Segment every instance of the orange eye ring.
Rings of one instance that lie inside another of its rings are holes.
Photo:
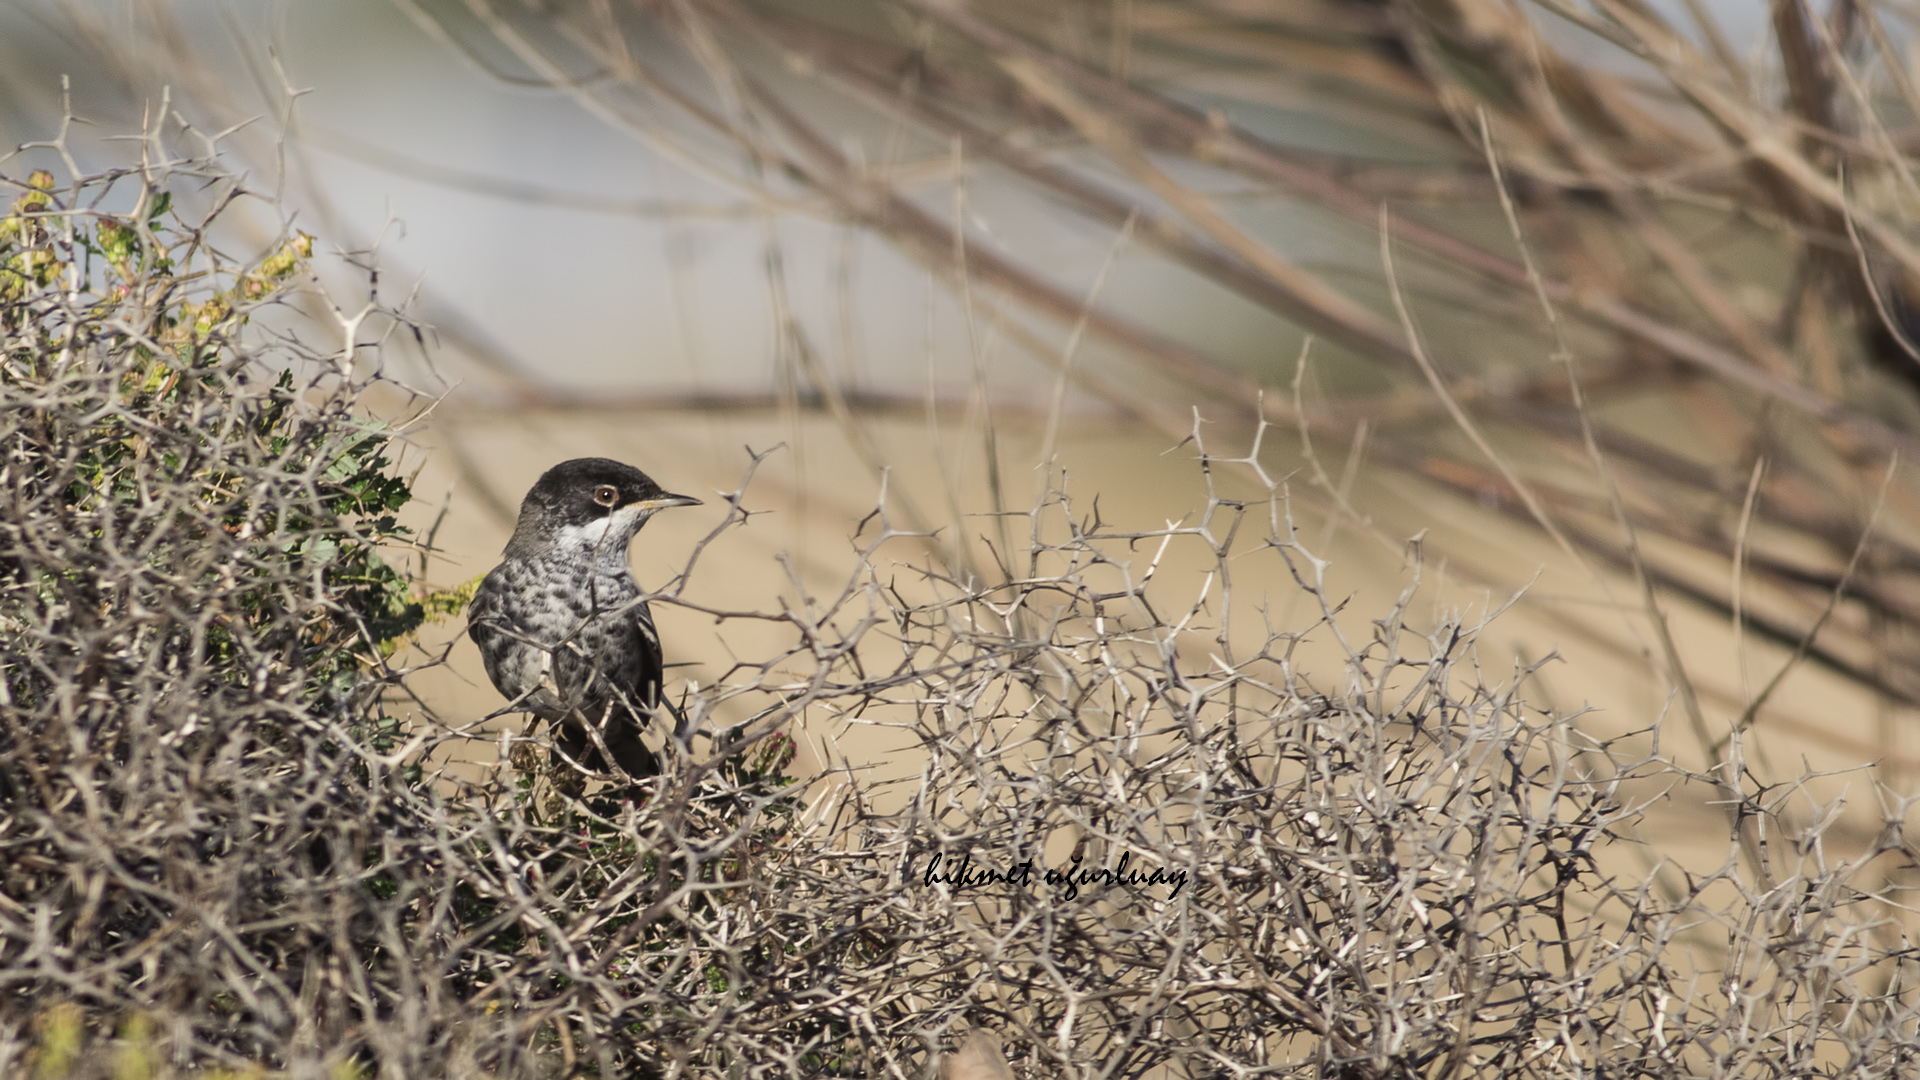
[[[618,489],[612,485],[600,485],[594,490],[593,498],[596,503],[604,507],[613,507],[618,499]]]

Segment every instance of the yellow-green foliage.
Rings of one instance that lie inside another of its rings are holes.
[[[117,1038],[101,1041],[89,1040],[85,1011],[71,1003],[48,1008],[34,1023],[36,1042],[27,1059],[33,1080],[63,1080],[79,1074],[98,1075],[102,1072],[113,1080],[274,1080],[285,1075],[256,1062],[241,1069],[220,1067],[182,1072],[170,1066],[151,1017],[138,1011],[122,1020]],[[329,1080],[365,1080],[366,1070],[349,1059],[335,1059],[328,1070]]]
[[[33,1072],[36,1080],[59,1080],[69,1074],[79,1056],[84,1042],[84,1017],[78,1006],[67,1004],[48,1010],[39,1020],[39,1038],[33,1058]]]

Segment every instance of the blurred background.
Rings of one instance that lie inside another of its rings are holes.
[[[404,388],[373,405],[406,427],[406,455],[438,548],[425,577],[444,588],[491,567],[531,480],[563,458],[600,454],[640,465],[670,489],[706,497],[736,488],[754,453],[772,448],[745,504],[762,513],[704,555],[688,589],[705,604],[743,609],[840,589],[856,559],[855,531],[883,496],[894,527],[930,534],[887,550],[965,581],[1016,574],[1034,500],[1060,483],[1105,521],[1147,529],[1198,515],[1209,500],[1194,441],[1238,464],[1211,472],[1218,497],[1256,499],[1281,481],[1303,543],[1326,559],[1359,634],[1415,577],[1433,621],[1509,608],[1481,642],[1490,679],[1558,654],[1525,691],[1602,739],[1629,735],[1720,782],[1767,784],[1835,770],[1782,796],[1805,804],[1851,790],[1850,837],[1870,844],[1920,769],[1920,576],[1920,254],[1912,155],[1920,144],[1910,3],[1887,0],[1197,0],[339,0],[324,4],[156,0],[0,0],[0,140],[10,178],[70,156],[85,169],[137,163],[142,130],[196,149],[208,138],[329,255],[336,303],[351,311],[373,265],[382,301],[407,304],[422,331],[372,320],[355,343]],[[452,650],[420,683],[441,710],[478,716],[499,704],[456,624],[425,644]],[[652,523],[634,551],[643,584],[662,584],[719,518],[718,497]],[[710,681],[736,647],[698,612],[660,613],[677,672]],[[1305,629],[1277,560],[1247,558],[1245,619]],[[883,754],[841,733],[809,733],[811,767]],[[1714,784],[1669,792],[1664,821],[1717,812]],[[1205,584],[1193,567],[1176,548],[1155,581],[1190,600]],[[256,211],[257,233],[231,242],[266,248],[283,222]]]

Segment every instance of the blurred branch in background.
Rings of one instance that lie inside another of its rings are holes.
[[[1186,423],[1160,387],[1178,386],[1217,421],[1277,420],[1345,446],[1361,434],[1372,465],[1559,533],[1600,567],[1639,564],[1663,604],[1699,604],[1897,704],[1920,702],[1920,566],[1914,485],[1892,463],[1919,450],[1920,259],[1905,223],[1912,217],[1916,99],[1903,52],[1911,13],[1888,3],[1774,3],[1769,55],[1743,64],[1704,4],[1686,27],[1626,0],[1189,3],[954,4],[928,0],[795,4],[742,0],[550,5],[402,1],[419,23],[499,77],[561,91],[608,125],[772,207],[807,205],[875,232],[1019,333],[1012,339],[1047,364],[1070,327],[1112,350],[1074,364],[1081,388],[1174,434]],[[1363,391],[1321,395],[1296,409],[1280,362],[1249,367],[1086,292],[978,207],[946,208],[959,183],[1003,206],[1024,200],[1095,230],[1127,230],[1133,246],[1322,340],[1316,367]],[[1359,254],[1334,266],[1297,260],[1273,224],[1280,210],[1361,241],[1385,210],[1409,303],[1407,330],[1428,340],[1436,378],[1492,442],[1475,444],[1432,400],[1374,266]],[[1581,433],[1588,426],[1618,488],[1624,520],[1610,509]],[[1517,586],[1510,572],[1456,550],[1455,572]],[[1872,493],[1893,469],[1882,529],[1863,536]],[[1758,461],[1766,465],[1747,518],[1740,498]],[[813,367],[790,383],[833,398]]]

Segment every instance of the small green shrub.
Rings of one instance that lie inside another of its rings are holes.
[[[320,1005],[299,971],[320,948],[357,968],[380,949],[381,896],[337,867],[383,864],[380,831],[427,835],[419,770],[380,761],[399,723],[384,713],[385,656],[424,620],[428,604],[378,552],[411,543],[395,515],[411,495],[387,456],[393,433],[354,404],[365,383],[296,333],[315,241],[294,232],[256,260],[230,260],[216,245],[215,214],[247,193],[200,162],[57,182],[42,170],[17,183],[0,234],[0,664],[0,895],[9,914],[0,929],[0,1023],[27,1023],[61,997],[109,1029],[118,1017],[163,1016],[178,1055],[283,1062],[293,1017]],[[173,195],[177,186],[211,209],[192,222]],[[63,1051],[43,1043],[41,1071]]]

